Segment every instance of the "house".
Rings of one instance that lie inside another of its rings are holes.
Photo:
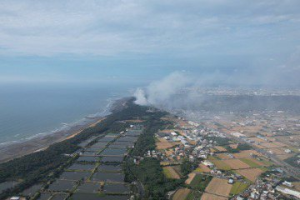
[[[203,161],[203,163],[205,166],[210,167],[210,168],[214,166],[215,165],[211,162],[207,160]]]

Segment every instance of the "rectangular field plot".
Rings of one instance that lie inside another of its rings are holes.
[[[52,191],[70,191],[75,187],[76,183],[74,181],[60,180],[56,180],[55,182],[50,185],[48,189]]]
[[[117,182],[123,182],[124,180],[124,174],[118,173],[101,172],[97,172],[92,176],[92,180],[95,181],[100,181]]]
[[[214,177],[210,182],[207,187],[206,186],[205,192],[207,192],[211,194],[220,195],[218,196],[228,197],[230,193],[232,186],[233,185],[229,184],[227,179],[222,179]]]
[[[108,148],[103,151],[101,153],[102,156],[116,156],[120,155],[120,156],[124,155],[127,151],[126,149],[112,149]]]
[[[249,168],[250,166],[244,162],[240,161],[242,160],[236,159],[232,159],[228,160],[223,160],[223,162],[227,164],[229,166],[230,166],[231,169],[242,169]]]
[[[180,179],[180,176],[174,168],[170,166],[166,166],[168,167],[163,167],[163,171],[166,177],[170,179]]]
[[[112,156],[108,157],[104,157],[100,160],[105,163],[105,162],[110,163],[118,163],[122,162],[124,157],[122,156]]]
[[[260,169],[256,168],[251,168],[253,169],[242,169],[235,171],[239,174],[243,176],[249,180],[253,182],[258,178],[256,177],[258,177],[264,172]]]
[[[79,162],[95,162],[99,161],[99,157],[93,156],[81,156],[76,160]]]
[[[95,193],[99,192],[100,188],[100,184],[98,183],[94,183],[86,182],[88,183],[84,183],[77,188],[76,192],[79,193]]]
[[[205,193],[201,196],[201,200],[228,200],[228,198],[215,195],[213,194]]]
[[[123,194],[127,193],[126,194],[130,192],[129,187],[123,184],[106,184],[104,187],[104,192],[108,194],[108,193],[111,194]]]
[[[32,196],[38,191],[41,189],[42,185],[40,184],[36,185],[33,185],[33,186],[29,188],[24,190],[24,191],[21,192],[22,195],[29,196],[31,197]]]
[[[76,163],[72,165],[67,169],[70,170],[85,170],[89,171],[94,169],[95,167],[95,165],[87,164],[80,164]]]
[[[81,179],[87,179],[90,175],[91,177],[91,172],[64,172],[59,178],[59,179],[66,180],[72,180],[77,181]]]
[[[103,171],[114,172],[118,172],[122,170],[122,167],[119,165],[100,165],[98,168],[99,171]]]

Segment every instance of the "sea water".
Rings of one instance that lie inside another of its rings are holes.
[[[135,86],[129,85],[93,84],[44,84],[31,84],[4,84],[0,85],[0,145],[6,145],[13,142],[18,142],[42,135],[49,134],[71,126],[77,124],[84,123],[93,116],[105,115],[109,113],[109,106],[113,100],[129,95],[129,90]]]

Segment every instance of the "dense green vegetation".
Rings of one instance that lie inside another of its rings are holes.
[[[181,173],[183,176],[187,176],[191,171],[195,169],[195,164],[187,160],[184,160],[181,165],[180,170],[181,168]]]
[[[211,137],[205,136],[207,137],[203,137],[206,139],[210,141],[210,140],[215,141],[216,141],[217,145],[220,146],[225,146],[230,144],[230,140],[227,138],[216,137],[216,136]]]
[[[171,124],[161,120],[161,117],[166,114],[158,111],[150,113],[146,112],[142,119],[147,119],[144,123],[144,130],[143,134],[139,137],[137,141],[134,149],[130,152],[130,156],[126,160],[124,167],[125,177],[125,181],[129,182],[138,181],[142,183],[146,192],[144,198],[149,199],[153,199],[157,200],[162,199],[166,199],[165,194],[169,191],[173,190],[180,185],[184,183],[184,179],[177,180],[173,180],[167,179],[163,173],[163,170],[158,159],[152,158],[147,158],[142,159],[138,165],[134,164],[133,159],[143,157],[148,150],[155,150],[155,143],[154,134],[159,130]]]
[[[244,150],[248,150],[252,149],[251,146],[245,143],[241,143],[243,144],[238,144],[237,148],[235,149],[231,148],[230,146],[226,146],[227,151],[230,153],[237,153]]]
[[[40,181],[46,181],[52,178],[49,174],[55,176],[63,171],[63,167],[66,163],[71,162],[75,158],[63,156],[67,153],[68,154],[73,153],[80,148],[78,144],[93,136],[99,135],[110,131],[112,132],[125,130],[124,129],[129,125],[120,121],[140,118],[147,113],[147,108],[133,104],[133,98],[127,102],[126,108],[116,111],[94,127],[88,128],[83,131],[79,134],[72,138],[52,145],[45,150],[27,155],[2,164],[0,166],[0,183],[10,180],[21,180],[20,184],[13,188],[8,189],[0,194],[0,200],[10,195],[16,194],[36,183]],[[160,112],[156,113],[157,117],[164,114]],[[152,114],[150,112],[147,116],[151,118]]]
[[[213,177],[205,175],[199,174],[197,174],[194,178],[190,184],[190,188],[195,189],[193,190],[204,191],[207,186],[208,185],[212,178]]]

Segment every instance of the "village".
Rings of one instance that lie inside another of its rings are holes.
[[[189,175],[185,182],[186,187],[179,188],[175,191],[169,193],[169,197],[175,200],[184,199],[199,199],[200,195],[202,200],[214,199],[212,200],[234,199],[238,200],[247,199],[259,199],[263,200],[272,199],[300,199],[300,181],[291,177],[280,163],[275,163],[270,156],[271,152],[262,151],[252,146],[257,144],[252,139],[244,137],[243,133],[233,132],[220,131],[211,127],[206,127],[200,124],[177,117],[169,116],[166,120],[170,120],[175,124],[173,129],[163,130],[156,133],[156,150],[148,151],[144,157],[153,157],[159,159],[166,176],[171,179],[179,179],[183,176],[180,170],[180,164],[186,160],[197,165]],[[291,149],[286,147],[282,150],[288,154],[294,155],[287,150]],[[276,145],[281,143],[274,141]],[[267,143],[273,145],[268,140]]]

